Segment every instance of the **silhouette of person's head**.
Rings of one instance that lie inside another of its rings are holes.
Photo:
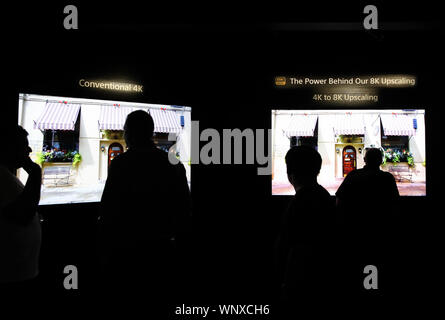
[[[364,160],[366,164],[367,167],[372,168],[379,168],[379,167],[382,163],[382,161],[383,155],[381,150],[377,148],[372,148],[368,149],[365,155]]]
[[[285,159],[287,167],[287,171],[288,177],[290,182],[296,189],[300,187],[313,184],[317,181],[317,177],[320,171],[322,163],[322,159],[319,153],[315,149],[308,146],[296,146],[298,147],[293,147],[286,153]]]
[[[151,139],[153,135],[154,127],[154,123],[152,118],[150,114],[145,111],[141,110],[137,110],[129,114],[126,119],[124,126],[124,137],[128,148],[132,148],[143,147],[147,146],[151,143]]]
[[[11,169],[17,169],[22,167],[32,151],[32,150],[29,146],[28,137],[28,132],[19,125],[14,125],[6,128],[5,142],[1,149],[0,153],[0,163],[7,167]]]

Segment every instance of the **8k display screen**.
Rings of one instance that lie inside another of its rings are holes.
[[[322,167],[318,177],[318,183],[334,195],[344,178],[353,170],[363,168],[364,164],[364,156],[368,148],[380,148],[383,155],[381,170],[387,171],[394,175],[400,195],[405,196],[426,196],[426,160],[425,137],[425,110],[404,110],[390,109],[368,110],[329,110],[272,110],[272,195],[291,195],[296,193],[288,180],[285,161],[285,156],[290,147],[305,145],[315,148],[320,154],[322,158]]]

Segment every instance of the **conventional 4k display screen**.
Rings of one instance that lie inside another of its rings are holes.
[[[42,187],[40,205],[89,202],[100,201],[111,161],[127,149],[123,134],[124,123],[128,114],[135,110],[146,110],[154,119],[154,135],[153,140],[157,147],[167,152],[173,152],[175,157],[184,165],[189,186],[191,179],[190,161],[191,147],[191,108],[183,106],[160,105],[128,102],[47,96],[31,94],[19,94],[18,122],[28,133],[28,140],[32,151],[30,158],[42,167]],[[26,183],[27,175],[23,169],[18,169],[17,175],[21,182]]]
[[[381,169],[391,173],[395,178],[399,192],[401,196],[426,196],[426,160],[425,137],[425,110],[412,110],[382,109],[378,110],[272,110],[272,195],[290,195],[295,193],[288,180],[285,161],[285,156],[290,147],[305,145],[315,148],[320,154],[322,158],[322,167],[317,181],[333,195],[349,172],[361,168],[365,165],[364,158],[367,148],[380,148],[383,155]]]

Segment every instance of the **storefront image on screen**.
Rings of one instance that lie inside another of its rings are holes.
[[[155,125],[153,140],[157,147],[167,152],[172,152],[184,165],[189,185],[191,181],[190,156],[191,152],[191,107],[115,101],[59,97],[30,94],[19,94],[19,124],[29,133],[28,140],[32,149],[31,158],[42,167],[42,189],[40,205],[88,202],[100,201],[110,164],[113,159],[127,149],[123,134],[124,123],[128,114],[135,110],[145,110],[152,116]],[[27,175],[23,169],[19,169],[17,175],[22,182],[26,183]],[[137,167],[134,172],[137,176]]]
[[[364,156],[368,148],[380,148],[384,156],[381,169],[394,175],[401,196],[426,196],[425,110],[384,110],[272,110],[272,195],[291,195],[295,193],[292,187],[289,183],[286,171],[285,156],[290,147],[304,145],[310,146],[318,150],[322,158],[322,168],[317,181],[334,195],[344,178],[353,170],[363,168],[364,164]]]

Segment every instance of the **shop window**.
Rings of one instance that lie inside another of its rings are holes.
[[[43,145],[41,155],[44,159],[45,162],[72,162],[73,160],[79,152],[79,136],[80,126],[79,121],[77,121],[74,130],[43,130]]]
[[[408,162],[410,165],[413,164],[413,156],[409,149],[409,136],[382,136],[381,142],[384,153],[384,163],[391,162],[395,163],[402,162]]]
[[[58,151],[65,150],[74,151],[79,149],[79,136],[78,132],[74,131],[60,130],[45,130],[44,133],[43,147],[43,151],[58,150]]]
[[[405,149],[409,149],[409,137],[407,136],[382,136],[381,143],[381,144],[384,149],[389,148]]]

